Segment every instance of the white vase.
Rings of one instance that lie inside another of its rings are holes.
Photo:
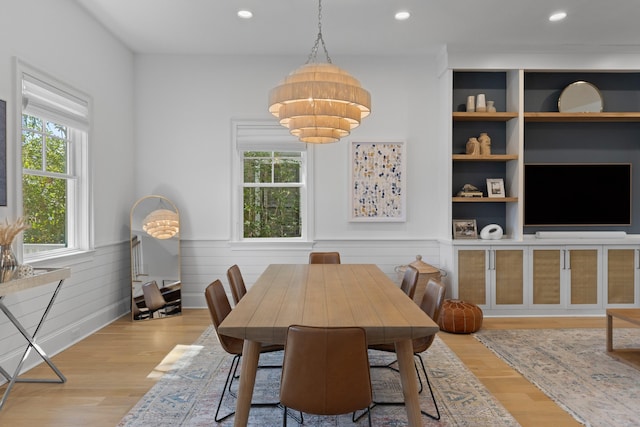
[[[494,105],[494,101],[489,100],[488,102],[487,100],[487,112],[492,112],[492,113],[496,112],[496,109]]]
[[[467,97],[466,111],[469,112],[474,112],[475,110],[475,96],[472,95]]]
[[[486,112],[487,110],[486,105],[485,94],[478,94],[477,97],[475,110],[477,111],[475,112]]]

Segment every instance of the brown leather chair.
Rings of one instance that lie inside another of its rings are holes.
[[[237,305],[242,297],[246,294],[247,290],[240,270],[237,265],[232,265],[227,271],[227,276],[230,286],[233,300],[235,305]]]
[[[311,252],[309,255],[309,264],[341,264],[339,252]]]
[[[283,426],[287,424],[287,408],[318,415],[336,415],[352,412],[366,408],[369,415],[369,426],[372,420],[368,409],[372,402],[372,392],[365,330],[357,327],[340,327],[328,328],[293,325],[289,327],[286,340],[280,392],[281,403],[284,407]]]
[[[221,394],[215,416],[215,421],[219,422],[235,414],[235,411],[228,414],[222,417],[218,417],[222,402],[227,391],[231,392],[231,385],[235,376],[239,365],[243,347],[243,340],[238,338],[221,335],[218,331],[218,327],[231,311],[232,309],[222,283],[220,280],[216,280],[205,288],[205,297],[215,331],[222,348],[228,353],[234,356],[226,378],[225,384]],[[283,350],[283,345],[263,345],[261,349],[261,353],[273,352]],[[252,404],[252,406],[278,406],[278,402],[270,403]],[[267,366],[270,367],[280,367],[278,366]]]
[[[180,313],[181,309],[181,300],[166,301],[155,281],[151,281],[142,285],[142,289],[146,306],[149,310],[149,316],[153,318],[155,313],[158,313],[163,316]]]
[[[419,270],[413,266],[409,265],[406,269],[400,287],[403,292],[409,296],[409,298],[413,299],[416,290],[419,277]]]
[[[434,279],[430,279],[426,286],[424,295],[419,307],[432,319],[437,322],[440,311],[445,298],[446,289],[444,285]],[[421,412],[425,415],[436,420],[440,420],[440,413],[436,401],[425,367],[421,354],[429,348],[435,339],[435,334],[419,338],[413,340],[413,352],[415,357],[420,363],[421,368],[431,394],[431,395],[437,415],[433,415],[423,410]],[[369,349],[395,353],[395,346],[392,344],[382,344],[380,345],[374,345],[369,347]],[[376,402],[372,405],[403,405],[404,402]],[[397,370],[391,366],[397,361],[394,361],[387,365],[377,366],[372,367],[385,367]],[[418,378],[420,382],[420,391],[422,391],[422,381],[418,373]]]

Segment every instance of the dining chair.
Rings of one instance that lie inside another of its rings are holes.
[[[287,408],[317,415],[337,415],[366,409],[371,427],[371,418],[369,408],[372,402],[372,391],[365,329],[357,327],[317,327],[294,325],[288,328],[286,340],[280,390],[280,401],[284,408],[283,426],[287,426]]]
[[[309,255],[309,264],[341,264],[340,256],[339,252],[311,252]]]
[[[235,414],[235,411],[219,418],[219,412],[227,390],[231,395],[231,385],[239,365],[242,353],[243,345],[242,339],[221,335],[218,331],[218,327],[231,311],[232,309],[222,283],[220,280],[216,280],[205,288],[205,297],[215,331],[219,342],[223,349],[233,357],[218,404],[214,418],[217,423]],[[263,345],[260,352],[265,353],[280,351],[284,348],[282,345]],[[278,406],[278,402],[271,403],[252,403],[252,406]],[[279,366],[261,366],[264,367],[281,367]]]
[[[408,265],[405,271],[401,284],[400,289],[412,299],[413,299],[415,294],[418,282],[419,276],[419,270],[413,266]]]
[[[167,301],[165,299],[157,285],[155,280],[146,283],[142,285],[142,289],[146,307],[149,309],[149,316],[153,318],[155,313],[159,313],[163,315],[177,314],[181,308],[181,300]]]
[[[431,278],[426,286],[424,295],[420,304],[420,308],[433,320],[437,322],[438,317],[445,298],[446,289],[443,284]],[[431,414],[423,410],[420,411],[425,415],[435,420],[440,420],[440,414],[433,390],[428,377],[421,353],[427,350],[432,344],[435,338],[435,334],[415,339],[412,341],[414,357],[420,362],[420,366],[430,392],[435,409],[436,415]],[[386,352],[395,353],[395,348],[394,344],[369,345],[369,349]],[[404,402],[394,402],[374,401],[372,407],[378,405],[404,405]],[[389,368],[398,371],[393,366],[397,360],[385,365],[376,365],[371,367],[377,368],[380,367]],[[416,363],[416,370],[420,384],[420,391],[422,391],[422,381],[418,372],[418,367]],[[355,418],[354,414],[354,421],[362,417]]]
[[[240,270],[238,266],[234,264],[227,271],[227,276],[230,286],[233,300],[235,305],[237,305],[242,297],[246,294],[247,290]]]

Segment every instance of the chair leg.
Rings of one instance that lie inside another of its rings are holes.
[[[230,392],[232,377],[236,370],[240,360],[240,355],[234,355],[230,366],[220,398],[218,404],[214,419],[218,422],[222,421],[231,416],[235,414],[235,411],[228,414],[223,417],[218,417],[222,402],[227,391],[228,386]]]
[[[287,411],[287,407],[285,406],[283,406],[283,427],[286,427],[287,425],[287,415],[288,417]]]
[[[432,398],[437,415],[433,415],[425,411],[421,410],[422,414],[423,414],[435,420],[440,420],[441,417],[437,403],[431,386],[426,370],[423,360],[420,354],[416,354],[416,355],[420,362],[422,369],[424,375]]]

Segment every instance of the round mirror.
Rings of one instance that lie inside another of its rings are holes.
[[[559,98],[558,105],[559,112],[603,112],[603,100],[600,92],[596,86],[588,82],[582,81],[578,81],[567,86],[562,92]]]
[[[180,219],[177,207],[168,199],[162,196],[153,195],[140,198],[132,207],[130,218],[131,244],[131,268],[132,320],[144,320],[161,318],[181,314],[180,239]]]

